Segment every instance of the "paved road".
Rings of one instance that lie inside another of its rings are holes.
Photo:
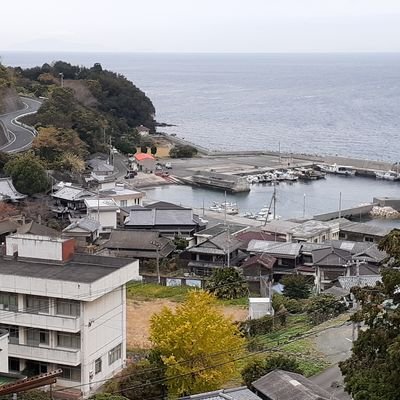
[[[11,153],[25,150],[29,148],[34,138],[34,134],[28,129],[17,125],[15,119],[31,113],[35,113],[40,108],[41,102],[37,100],[26,98],[21,98],[24,105],[23,109],[13,112],[5,114],[0,115],[0,119],[5,125],[8,130],[10,138],[10,142],[4,146],[0,147],[0,151]]]
[[[344,391],[343,377],[340,370],[337,365],[339,361],[345,360],[351,355],[352,341],[352,326],[350,322],[345,325],[320,332],[316,337],[315,342],[317,349],[327,357],[334,365],[321,373],[310,378],[315,383],[332,394],[332,397],[339,400],[351,400],[351,396]]]

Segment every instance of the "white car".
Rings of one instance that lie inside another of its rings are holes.
[[[172,165],[171,162],[167,162],[165,165],[165,168],[170,169],[172,169]]]

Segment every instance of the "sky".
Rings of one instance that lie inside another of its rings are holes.
[[[400,52],[400,0],[102,0],[71,0],[67,1],[41,0],[1,1],[0,51],[46,51],[181,52]]]

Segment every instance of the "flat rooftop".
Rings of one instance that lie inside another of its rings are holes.
[[[44,260],[20,260],[4,258],[0,260],[0,275],[17,276],[73,282],[90,284],[133,262],[135,259],[128,259],[102,256],[80,255],[75,255],[71,261],[63,264],[59,264]]]

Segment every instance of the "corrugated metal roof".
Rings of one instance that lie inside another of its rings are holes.
[[[299,243],[283,242],[277,242],[257,240],[251,240],[248,246],[247,251],[257,253],[261,253],[261,252],[272,255],[280,255],[285,256],[283,255],[294,257],[298,256],[303,245]]]
[[[350,276],[346,277],[342,276],[339,276],[338,279],[340,286],[344,289],[350,290],[351,288],[356,286],[363,287],[367,286],[374,287],[376,286],[377,282],[381,282],[383,278],[379,275],[362,275],[360,276]]]
[[[84,217],[86,218],[79,219],[75,221],[74,221],[63,230],[63,232],[68,232],[76,228],[80,228],[89,232],[94,232],[101,227],[100,223],[92,218],[88,217]]]
[[[9,199],[12,200],[19,200],[24,198],[27,196],[18,192],[15,188],[12,182],[11,178],[0,178],[0,201]]]
[[[158,226],[167,225],[180,227],[178,226],[197,225],[193,218],[193,214],[191,209],[151,209],[143,208],[141,209],[137,208],[130,211],[129,217],[125,221],[126,226]]]
[[[52,194],[52,197],[68,201],[83,200],[84,198],[91,197],[95,195],[94,193],[80,187],[68,186],[64,186],[56,192]]]

